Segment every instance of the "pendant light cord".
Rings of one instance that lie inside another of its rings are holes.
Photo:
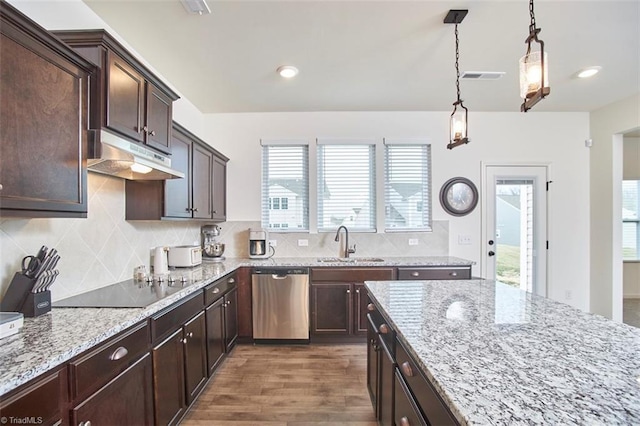
[[[529,4],[530,18],[531,19],[530,24],[530,28],[529,26],[530,33],[532,33],[536,30],[536,26],[534,10],[534,1],[530,0]]]
[[[455,24],[455,52],[456,56],[455,57],[456,79],[457,101],[457,103],[461,103],[460,94],[460,88],[459,79],[460,75],[459,68],[459,47],[458,28],[458,24]]]

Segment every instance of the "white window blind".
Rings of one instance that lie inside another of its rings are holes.
[[[623,181],[622,196],[622,211],[623,227],[622,238],[623,246],[622,251],[624,260],[640,260],[640,180],[629,180]]]
[[[317,193],[318,231],[333,231],[343,224],[353,231],[375,231],[376,227],[375,166],[375,144],[324,144],[319,141],[317,165],[318,185]]]
[[[429,144],[386,144],[385,149],[385,230],[419,230],[424,231],[431,230],[431,160]]]
[[[264,145],[263,149],[262,180],[262,226],[266,229],[291,232],[298,231],[308,231],[309,225],[308,157],[308,145]]]

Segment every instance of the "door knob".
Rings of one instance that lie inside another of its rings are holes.
[[[495,255],[495,252],[493,251],[489,251],[488,254],[489,257],[491,257]]]

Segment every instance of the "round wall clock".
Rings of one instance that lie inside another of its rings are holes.
[[[455,177],[445,182],[440,191],[440,202],[443,208],[450,214],[456,216],[463,216],[468,214],[473,211],[477,204],[478,200],[478,192],[476,187],[471,180],[461,177]]]

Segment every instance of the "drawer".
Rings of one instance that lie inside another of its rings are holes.
[[[429,381],[422,373],[408,353],[400,341],[396,341],[396,358],[398,369],[417,404],[429,424],[446,425],[457,425],[457,423]]]
[[[444,280],[467,279],[471,278],[471,266],[462,266],[460,267],[426,267],[404,268],[405,267],[398,268],[398,280]]]
[[[47,376],[24,388],[22,388],[14,394],[9,396],[3,396],[0,405],[0,410],[2,417],[2,424],[6,423],[7,418],[14,418],[17,420],[21,420],[25,418],[34,418],[35,423],[46,425],[59,424],[62,420],[62,412],[61,407],[63,403],[61,399],[61,384],[64,379],[63,375],[67,371],[63,369]]]
[[[125,369],[142,355],[149,350],[149,329],[147,321],[118,335],[115,339],[110,341],[69,364],[72,400],[96,389]]]
[[[199,312],[204,309],[204,297],[203,292],[199,291],[185,299],[154,315],[151,320],[151,330],[152,342],[155,342],[164,336],[180,327]]]
[[[374,267],[360,268],[352,267],[354,268],[311,268],[311,280],[317,282],[321,281],[338,282],[358,282],[384,280],[395,280],[395,268],[378,268]]]
[[[217,300],[230,290],[236,286],[237,279],[235,272],[224,277],[205,287],[204,292],[205,302],[205,306],[208,306]]]
[[[394,400],[394,421],[396,426],[428,426],[428,424],[417,407],[415,402],[402,377],[399,371],[396,369],[395,373]]]

